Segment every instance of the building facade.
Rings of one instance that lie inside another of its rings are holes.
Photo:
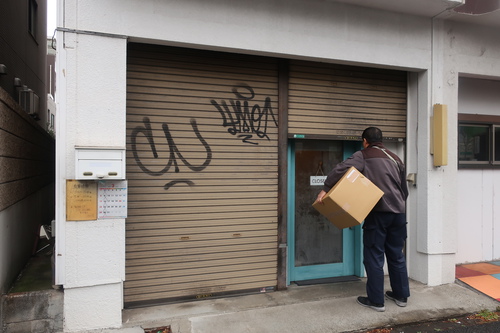
[[[409,233],[406,251],[410,278],[433,286],[454,282],[456,263],[499,259],[494,225],[498,224],[494,193],[499,184],[494,146],[500,105],[497,95],[500,72],[500,48],[498,11],[477,16],[462,14],[464,2],[428,0],[415,4],[410,1],[261,1],[181,1],[145,2],[59,0],[57,43],[57,90],[56,283],[63,286],[66,331],[120,326],[123,307],[258,291],[282,290],[295,281],[351,275],[363,276],[360,228],[338,230],[310,207],[320,189],[315,182],[334,165],[360,148],[360,132],[369,125],[382,128],[386,144],[406,162],[410,188],[407,206]],[[99,210],[100,196],[113,185],[121,196],[125,187],[127,209],[108,214]],[[75,193],[83,188],[97,203],[82,209]],[[472,244],[461,241],[470,231],[471,219],[476,227]],[[471,253],[467,247],[477,248],[486,238],[490,245]]]
[[[31,1],[1,1],[0,6],[0,294],[6,294],[18,276],[36,250],[41,225],[50,225],[54,218],[55,206],[54,201],[55,147],[53,138],[46,132],[45,127],[46,90],[45,81],[46,42],[46,0]],[[0,307],[0,326],[3,326],[3,311]]]
[[[5,1],[0,4],[0,109],[2,121],[0,125],[0,154],[1,166],[0,189],[0,292],[5,293],[31,256],[40,225],[49,224],[54,217],[53,180],[54,142],[45,131],[38,112],[46,108],[45,88],[46,30],[46,1]]]
[[[2,29],[0,33],[2,45],[0,53],[2,60],[1,64],[6,67],[2,71],[0,85],[15,101],[21,105],[22,109],[38,122],[40,126],[45,127],[46,115],[46,97],[45,71],[46,61],[46,20],[47,1],[29,0],[31,1],[6,1],[2,4],[1,23]]]

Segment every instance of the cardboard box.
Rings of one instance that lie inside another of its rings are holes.
[[[323,198],[323,205],[317,202],[313,203],[313,207],[317,210],[336,226],[340,229],[360,225],[373,208],[384,194],[380,189],[354,167],[351,167],[330,191]]]

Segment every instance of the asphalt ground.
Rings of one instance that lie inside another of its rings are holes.
[[[373,329],[353,331],[349,333],[422,333],[451,332],[461,333],[484,332],[500,333],[500,312],[496,311],[488,311],[484,310],[479,312],[458,317],[446,318],[429,322],[427,321],[416,323],[412,323],[404,325],[400,325],[393,327],[382,327]]]

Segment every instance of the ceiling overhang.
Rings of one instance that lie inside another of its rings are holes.
[[[438,17],[453,21],[469,23],[492,27],[500,28],[500,0],[328,0],[330,1],[370,8],[413,15],[418,16],[432,18]]]

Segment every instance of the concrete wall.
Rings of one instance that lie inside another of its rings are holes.
[[[458,145],[457,132],[457,113],[470,109],[467,104],[472,103],[483,111],[481,112],[472,111],[472,113],[492,112],[487,110],[492,110],[500,106],[498,97],[490,95],[488,100],[489,107],[482,106],[476,102],[484,98],[484,94],[471,100],[466,94],[459,101],[459,77],[478,77],[492,81],[489,88],[495,90],[500,79],[500,37],[496,30],[485,27],[448,22],[443,28],[442,35],[444,40],[443,51],[442,81],[440,85],[434,88],[437,94],[442,94],[443,98],[449,105],[449,168],[454,170],[444,184],[447,188],[446,204],[443,208],[452,213],[447,213],[444,217],[454,222],[449,227],[449,232],[458,233],[454,247],[455,251],[460,249],[463,256],[464,247],[477,249],[483,247],[482,241],[466,244],[463,237],[464,233],[474,233],[464,221],[471,213],[482,213],[484,217],[480,223],[485,233],[494,233],[493,217],[489,217],[488,205],[495,206],[495,201],[491,199],[489,187],[498,184],[498,169],[483,173],[484,181],[491,185],[484,187],[468,187],[463,183],[464,177],[471,176],[467,171],[462,170],[458,171],[457,150]],[[464,202],[464,196],[471,194],[476,200]],[[486,199],[481,206],[476,205],[478,196]],[[463,207],[471,207],[469,214],[463,215]],[[448,200],[448,193],[458,193],[452,200]],[[471,94],[477,94],[481,89],[486,92],[480,85]],[[454,263],[460,263],[463,259],[456,258]],[[490,256],[483,256],[481,260],[488,260]],[[478,180],[477,175],[469,180]]]
[[[42,291],[37,291],[18,293],[14,293],[2,296],[0,305],[4,310],[1,317],[3,318],[2,332],[61,332],[63,328],[63,292],[60,290],[46,290]]]
[[[461,263],[500,260],[500,170],[482,169],[473,170],[461,169],[458,173],[458,230],[457,263]],[[490,115],[500,116],[500,80],[475,79],[462,77],[459,81],[459,113]]]
[[[64,284],[64,307],[65,329],[69,331],[107,327],[121,327],[121,314],[123,287],[122,283],[125,276],[125,220],[71,221],[66,222],[65,195],[65,179],[75,179],[75,146],[125,146],[126,52],[126,39],[69,33],[65,33],[57,52],[60,58],[59,73],[64,72],[57,81],[63,86],[58,91],[58,112],[56,123],[58,133],[57,148],[57,174],[58,182],[56,192],[59,199],[57,203],[56,271],[56,284]]]
[[[0,281],[1,293],[6,293],[33,253],[36,239],[39,237],[39,225],[43,224],[48,225],[54,217],[54,207],[53,203],[54,193],[54,188],[52,184],[43,188],[19,202],[0,212]],[[51,200],[48,204],[47,198]]]
[[[121,301],[120,288],[124,270],[124,220],[103,223],[99,221],[65,222],[65,180],[74,177],[74,145],[125,145],[125,109],[126,37],[132,41],[162,44],[299,59],[409,70],[409,96],[407,157],[408,171],[417,174],[417,186],[412,187],[408,207],[410,230],[408,249],[410,274],[412,278],[433,285],[453,282],[457,236],[457,198],[456,135],[458,95],[458,77],[460,73],[500,76],[500,61],[498,37],[489,29],[448,22],[441,20],[372,10],[325,1],[214,0],[130,1],[66,0],[60,2],[61,14],[58,24],[66,30],[58,32],[58,87],[58,115],[57,119],[58,139],[57,145],[58,159],[57,188],[58,206],[57,281],[65,286],[65,303],[66,331],[80,329],[87,324],[78,320],[77,316],[88,317],[99,314],[89,326],[93,327],[120,326],[120,302],[96,302],[104,294],[110,299]],[[430,118],[434,103],[448,104],[449,108],[449,162],[447,166],[434,167],[430,149]],[[113,242],[112,246],[89,238],[101,239],[103,233]],[[117,271],[108,270],[100,271],[107,264],[116,265]],[[89,261],[99,253],[105,255],[96,262]],[[89,301],[94,301],[94,307],[87,306]]]
[[[463,215],[464,200],[462,196],[464,188],[459,181],[457,155],[457,114],[461,105],[458,101],[459,76],[482,77],[497,81],[500,77],[500,38],[492,28],[437,19],[432,22],[432,43],[433,65],[429,72],[430,84],[428,92],[415,90],[416,95],[409,102],[419,105],[425,97],[421,96],[429,93],[429,115],[432,114],[431,107],[437,103],[448,105],[448,166],[432,167],[432,158],[428,160],[430,143],[429,118],[411,115],[416,123],[409,123],[409,136],[414,134],[418,144],[414,148],[409,144],[409,149],[417,150],[418,179],[417,193],[410,201],[411,221],[418,221],[411,226],[410,247],[415,244],[414,251],[410,251],[410,275],[417,280],[433,285],[454,281],[454,265],[460,262],[455,256],[458,246],[463,246],[457,234],[467,232],[459,222]],[[476,187],[477,192],[469,192],[471,196],[483,196],[484,192]],[[424,73],[413,78],[416,83],[426,78]],[[481,244],[474,242],[469,247],[481,248]],[[486,181],[493,182],[492,177]],[[413,168],[412,162],[408,168]],[[425,160],[420,160],[421,155]],[[487,232],[493,232],[489,228]]]
[[[285,57],[322,59],[328,61],[372,64],[423,69],[430,67],[431,55],[431,46],[430,42],[431,28],[429,20],[424,18],[371,10],[359,7],[352,7],[327,1],[305,1],[301,0],[271,1],[216,0],[208,2],[201,0],[190,1],[176,0],[165,2],[148,0],[139,2],[114,0],[103,2],[96,0],[80,1],[66,0],[65,28],[129,36],[135,41],[143,39],[151,42],[237,51],[246,53],[273,54]]]

